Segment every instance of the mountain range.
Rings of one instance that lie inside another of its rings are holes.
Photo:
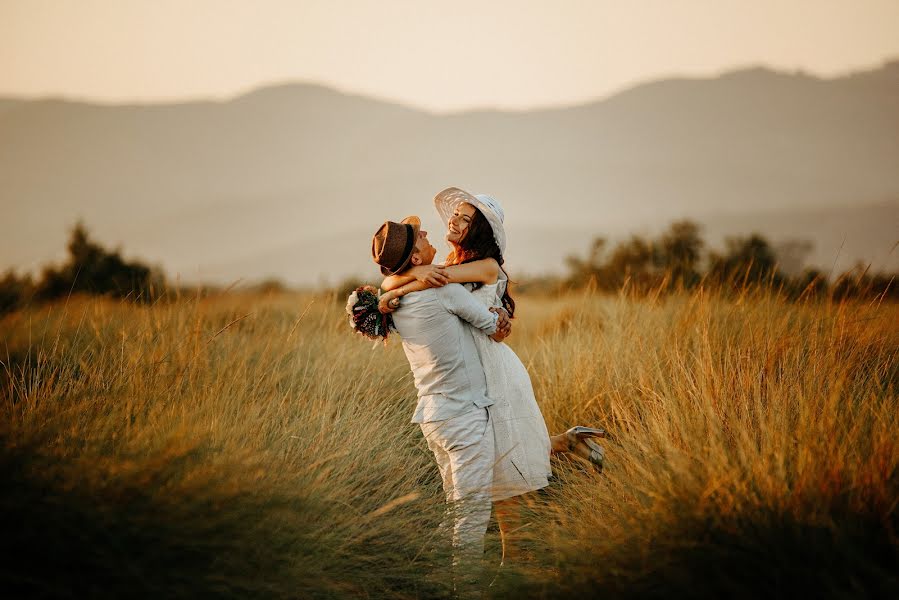
[[[228,100],[139,105],[110,105],[55,98],[0,98],[0,269],[32,270],[64,256],[67,231],[80,218],[98,240],[164,269],[171,279],[225,283],[277,277],[291,284],[310,285],[352,277],[372,279],[377,273],[369,258],[371,235],[383,221],[419,213],[439,249],[442,229],[430,202],[438,190],[453,185],[495,196],[504,205],[509,245],[507,265],[512,275],[562,272],[566,255],[585,252],[593,238],[657,233],[674,219],[689,218],[702,224],[709,244],[718,245],[724,236],[760,232],[776,242],[799,238],[815,243],[808,264],[838,272],[861,260],[878,269],[899,269],[899,264],[899,120],[899,60],[871,70],[830,79],[753,67],[704,78],[673,78],[642,84],[588,104],[518,112],[482,110],[440,115],[303,82],[269,86]]]

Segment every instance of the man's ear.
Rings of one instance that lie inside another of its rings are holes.
[[[422,263],[422,259],[419,252],[418,251],[414,251],[411,256],[410,261],[411,264],[415,266],[420,266]]]

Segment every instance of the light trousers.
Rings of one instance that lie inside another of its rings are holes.
[[[460,595],[474,595],[480,577],[484,548],[484,539],[490,516],[495,449],[493,432],[487,409],[472,406],[472,410],[446,420],[421,424],[421,428],[430,449],[434,454],[442,479],[448,505],[442,529],[452,524],[453,564],[454,585]]]

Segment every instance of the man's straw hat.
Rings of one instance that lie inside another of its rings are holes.
[[[375,263],[381,267],[381,273],[386,276],[394,275],[406,268],[412,256],[415,242],[418,237],[421,225],[420,220],[417,216],[408,216],[399,223],[391,221],[386,221],[373,236],[372,243],[372,257]]]

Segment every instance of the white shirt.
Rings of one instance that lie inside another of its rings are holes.
[[[486,395],[486,379],[471,332],[462,319],[489,335],[495,334],[498,317],[459,284],[448,284],[439,288],[432,288],[404,296],[400,307],[393,315],[394,324],[403,340],[403,347],[411,367],[418,394],[418,402],[412,420],[415,424],[445,420],[476,407],[484,407],[494,404]]]

